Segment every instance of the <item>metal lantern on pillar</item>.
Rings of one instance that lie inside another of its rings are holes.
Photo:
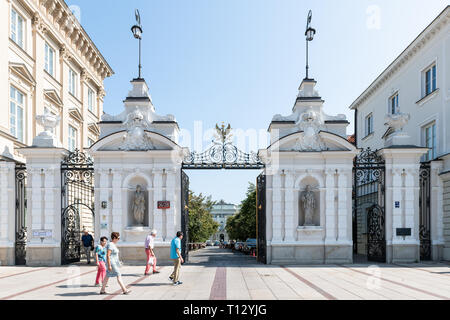
[[[133,34],[134,38],[139,40],[139,63],[138,70],[139,68],[138,75],[138,79],[141,79],[141,71],[142,67],[141,62],[141,43],[143,30],[142,29],[141,20],[139,10],[135,9],[136,24],[130,28]]]
[[[305,33],[306,39],[306,78],[304,79],[309,79],[309,72],[308,74],[309,68],[309,50],[308,43],[314,39],[314,35],[316,34],[316,30],[315,29],[311,27],[312,13],[311,9],[308,14],[307,20],[307,24]]]

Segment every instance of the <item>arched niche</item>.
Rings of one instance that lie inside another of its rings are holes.
[[[297,194],[298,216],[298,226],[303,227],[312,227],[321,225],[320,217],[321,209],[320,184],[317,178],[310,175],[301,178],[297,185],[298,190]],[[309,218],[307,217],[308,213],[308,209],[304,207],[306,206],[305,202],[309,204],[309,205],[313,204],[313,208],[310,208],[311,212],[309,214],[312,216]],[[311,194],[309,195],[306,194],[306,190],[308,187]],[[308,197],[312,196],[311,199]]]
[[[138,174],[128,177],[124,182],[123,188],[124,188],[126,195],[126,208],[127,212],[126,216],[127,226],[130,227],[149,227],[150,222],[149,211],[149,190],[152,186],[151,187],[151,182],[148,178]],[[144,198],[145,203],[144,208],[144,221],[143,225],[139,225],[136,220],[134,216],[133,207],[133,203],[135,199],[136,191],[138,184],[141,188],[141,192]]]

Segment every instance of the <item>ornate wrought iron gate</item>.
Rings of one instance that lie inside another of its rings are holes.
[[[366,248],[365,253],[369,261],[386,262],[385,216],[384,207],[385,209],[385,163],[383,158],[369,148],[360,153],[356,158],[354,164],[354,171],[353,192],[354,198],[353,229],[353,235],[354,249],[355,253],[360,253],[358,246],[366,243]],[[367,239],[364,239],[365,235]]]
[[[62,264],[67,264],[80,261],[81,253],[81,231],[85,227],[92,232],[94,223],[94,174],[93,161],[84,153],[78,150],[76,150],[68,155],[63,161],[61,165],[61,185],[62,189],[61,200],[61,206],[62,210],[61,217],[61,228],[62,236],[61,240],[62,260]],[[85,223],[91,226],[84,226]]]
[[[182,255],[184,260],[188,262],[189,254],[189,227],[188,229],[189,221],[189,208],[188,210],[189,202],[189,177],[182,169],[181,174],[181,231],[183,232],[182,247]]]
[[[420,260],[431,260],[431,244],[430,211],[430,198],[431,190],[430,181],[431,183],[430,174],[430,163],[423,163],[420,168],[420,194],[419,198],[420,216],[419,230],[420,246]]]
[[[26,183],[27,177],[26,166],[23,164],[16,164],[15,171],[15,239],[15,265],[26,265],[26,248],[27,238],[26,215],[27,208],[26,189]]]
[[[266,177],[263,173],[257,177],[257,187],[256,191],[257,203],[256,213],[257,225],[257,260],[262,263],[267,264],[267,254],[266,231]]]

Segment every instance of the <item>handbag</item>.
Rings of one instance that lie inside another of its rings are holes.
[[[153,257],[149,257],[148,261],[147,262],[148,265],[153,265],[154,263],[154,258]]]

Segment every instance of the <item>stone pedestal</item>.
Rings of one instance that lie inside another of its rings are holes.
[[[385,160],[385,174],[386,178],[385,185],[385,219],[386,241],[386,263],[393,263],[418,262],[420,258],[419,217],[420,210],[419,205],[419,196],[420,188],[419,181],[420,159],[428,150],[427,148],[422,148],[406,146],[394,146],[396,147],[386,148],[379,151]],[[411,236],[397,236],[397,228],[407,228],[411,229]]]
[[[27,158],[27,172],[28,176],[27,195],[28,208],[27,217],[28,238],[26,259],[28,265],[61,265],[61,162],[67,154],[67,150],[60,148],[51,148],[30,147],[18,150]],[[40,230],[47,230],[47,236],[41,238],[33,236],[33,233]]]

